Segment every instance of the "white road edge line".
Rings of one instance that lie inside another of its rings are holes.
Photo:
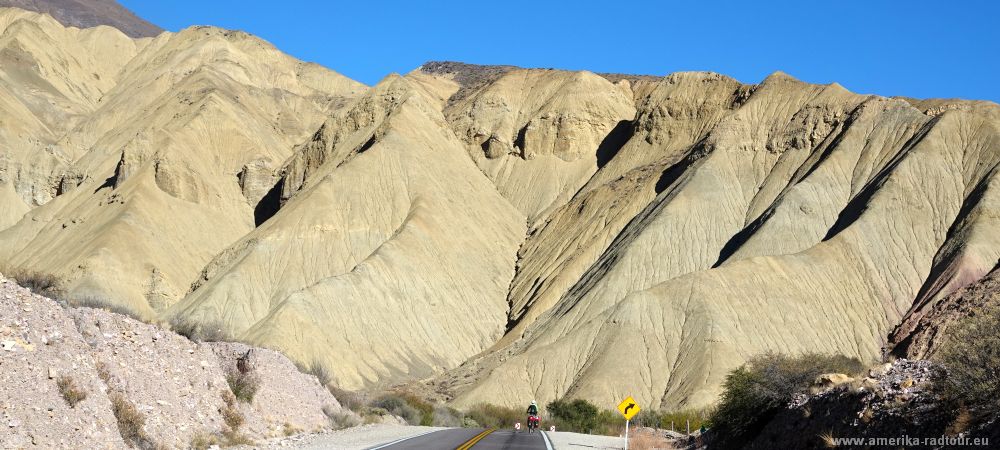
[[[545,444],[547,450],[553,450],[553,446],[551,444],[549,437],[547,436],[547,432],[543,431],[542,430],[542,434]]]
[[[402,442],[420,437],[439,431],[444,431],[442,430],[432,430],[420,434],[400,439],[387,443],[374,447],[369,448],[366,450],[377,450],[385,448]]]

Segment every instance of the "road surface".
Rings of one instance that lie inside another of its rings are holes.
[[[546,450],[551,448],[543,437],[541,432],[528,433],[523,431],[516,433],[512,430],[506,429],[500,430],[476,428],[460,428],[437,431],[387,445],[374,447],[370,450],[417,450],[430,449],[453,450]]]

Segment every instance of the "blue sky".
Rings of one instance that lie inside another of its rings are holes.
[[[173,32],[191,25],[210,25],[242,30],[258,35],[297,58],[316,62],[364,83],[373,84],[391,72],[406,73],[427,60],[452,60],[475,63],[660,75],[678,71],[705,70],[723,73],[750,84],[779,69],[801,80],[816,83],[838,82],[854,92],[917,97],[951,97],[1000,101],[1000,1],[847,1],[825,2],[807,0],[766,2],[714,1],[593,1],[557,2],[533,1],[317,1],[295,0],[119,0],[144,18]]]

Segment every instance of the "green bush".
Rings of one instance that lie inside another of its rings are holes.
[[[710,421],[716,431],[727,440],[738,441],[752,437],[781,408],[785,407],[797,393],[805,393],[818,375],[831,372],[852,375],[862,372],[864,367],[859,360],[840,355],[828,355],[809,353],[794,357],[772,353],[767,353],[751,359],[744,365],[733,370],[726,376],[719,405],[710,416]]]
[[[943,365],[945,369],[936,371],[933,378],[934,388],[946,402],[958,409],[967,409],[974,420],[978,421],[1000,410],[1000,305],[991,305],[961,320],[946,331],[945,338],[941,347],[934,355],[934,359]]]
[[[557,422],[557,429],[562,429],[565,431],[571,431],[583,433],[592,433],[598,426],[598,415],[599,411],[597,407],[584,399],[575,399],[570,401],[566,400],[555,400],[549,403],[546,407],[547,414]]]
[[[691,430],[698,430],[703,424],[706,428],[710,426],[710,417],[712,413],[710,409],[690,409],[675,411],[659,411],[646,409],[641,411],[637,416],[632,419],[632,425],[642,427],[656,428],[668,430],[673,426],[673,430],[681,432],[685,431],[688,423],[690,423]]]
[[[623,432],[625,424],[625,420],[617,410],[607,409],[599,411],[597,418],[597,425],[590,433],[611,436],[617,436]],[[559,429],[557,423],[557,430],[561,430]]]

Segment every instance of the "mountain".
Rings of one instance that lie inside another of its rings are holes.
[[[0,7],[11,7],[48,14],[67,27],[90,28],[100,25],[106,25],[116,28],[132,38],[154,37],[164,31],[161,28],[137,16],[114,0],[0,0]]]
[[[713,404],[728,371],[760,352],[829,352],[878,361],[895,327],[992,271],[1000,257],[997,192],[1000,157],[1000,105],[982,101],[905,99],[854,94],[840,86],[807,84],[779,72],[754,85],[714,73],[688,72],[659,77],[433,62],[367,87],[318,66],[303,63],[244,33],[201,27],[135,40],[111,28],[67,29],[47,16],[9,8],[0,12],[0,203],[0,259],[11,267],[59,276],[68,303],[100,301],[124,307],[141,319],[223,329],[236,340],[281,351],[300,364],[325,366],[336,384],[347,389],[378,389],[406,383],[464,406],[482,402],[516,405],[566,396],[587,398],[609,408],[630,394],[646,407],[675,409]]]
[[[201,269],[219,252],[255,227],[253,212],[277,166],[291,154],[294,144],[310,135],[327,115],[364,86],[325,69],[287,57],[268,43],[243,33],[202,27],[162,34],[151,40],[133,40],[114,29],[100,27],[76,31],[39,14],[9,8],[0,13],[0,25],[6,24],[0,44],[0,78],[5,85],[4,115],[21,121],[0,131],[5,134],[0,176],[4,181],[6,224],[18,223],[4,230],[0,239],[7,264],[40,267],[62,274],[74,273],[67,287],[78,296],[110,297],[146,318],[183,296]]]

